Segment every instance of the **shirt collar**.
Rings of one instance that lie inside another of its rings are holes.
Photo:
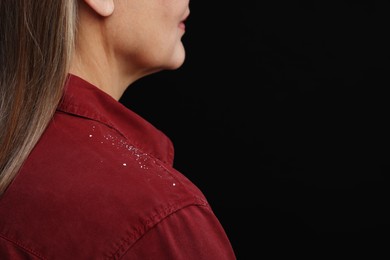
[[[83,79],[70,73],[68,79],[65,89],[63,98],[57,110],[73,115],[90,119],[104,124],[116,130],[121,135],[144,152],[150,154],[166,163],[172,165],[174,153],[173,146],[170,140],[167,136],[144,119],[116,100],[95,86]]]

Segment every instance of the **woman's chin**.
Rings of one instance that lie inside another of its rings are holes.
[[[184,63],[186,57],[184,49],[184,47],[181,52],[175,53],[175,54],[172,58],[169,64],[169,66],[167,66],[167,69],[171,70],[175,70],[181,67]]]

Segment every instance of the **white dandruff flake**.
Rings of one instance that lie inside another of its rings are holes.
[[[125,163],[123,163],[123,166],[127,166],[127,164]]]

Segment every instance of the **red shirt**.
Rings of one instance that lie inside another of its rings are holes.
[[[201,191],[184,176],[172,167],[174,151],[171,141],[160,131],[107,94],[79,77],[70,75],[63,100],[47,129],[33,150],[19,173],[0,200],[0,259],[146,259],[225,260],[236,259],[233,250],[224,230]]]

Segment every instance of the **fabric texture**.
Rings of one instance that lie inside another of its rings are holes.
[[[63,99],[53,119],[14,180],[0,199],[0,259],[188,259],[198,259],[227,260],[236,258],[228,238],[224,230],[201,191],[182,174],[173,168],[174,150],[169,138],[145,120],[95,86],[74,75],[69,75]]]

